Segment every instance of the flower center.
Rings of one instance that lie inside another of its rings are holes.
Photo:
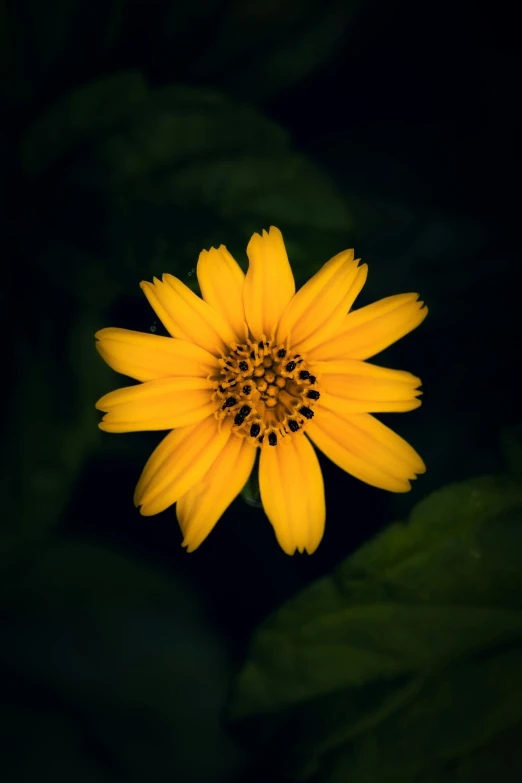
[[[265,439],[269,445],[276,446],[279,439],[299,431],[314,415],[313,406],[320,396],[316,388],[318,379],[307,368],[304,358],[298,353],[293,354],[282,345],[274,345],[269,341],[253,342],[248,340],[243,344],[232,346],[228,354],[220,359],[221,370],[215,378],[217,385],[212,397],[221,403],[215,415],[218,419],[233,418],[233,430],[237,435],[250,438],[261,446]]]

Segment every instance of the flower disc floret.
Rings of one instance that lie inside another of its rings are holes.
[[[212,399],[220,403],[214,415],[220,421],[231,419],[233,434],[248,438],[257,446],[275,446],[286,437],[294,435],[305,428],[307,422],[313,418],[315,404],[320,398],[317,376],[310,372],[304,356],[284,346],[265,339],[254,341],[250,339],[241,344],[235,344],[219,359],[220,371],[211,377],[216,384]]]

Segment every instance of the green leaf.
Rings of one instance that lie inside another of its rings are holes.
[[[522,646],[515,646],[511,649],[480,656],[448,667],[436,677],[430,679],[417,697],[392,716],[381,722],[374,730],[362,735],[326,761],[326,771],[320,783],[341,783],[347,780],[358,783],[374,780],[390,783],[397,781],[416,783],[426,780],[464,780],[474,783],[477,769],[473,759],[476,753],[482,757],[482,764],[489,755],[480,751],[522,722]],[[496,757],[497,774],[504,770],[503,759]]]
[[[384,596],[417,604],[455,603],[478,606],[509,606],[512,599],[519,608],[522,587],[512,570],[507,565],[518,552],[513,546],[519,539],[516,527],[507,531],[503,520],[507,511],[522,507],[522,486],[505,476],[486,476],[445,487],[431,494],[414,507],[407,525],[401,523],[390,526],[379,536],[366,544],[340,566],[336,574],[336,582],[352,601],[369,600]],[[508,583],[499,591],[499,581]]]
[[[171,85],[149,92],[145,103],[129,122],[125,133],[111,133],[104,139],[100,139],[99,155],[114,179],[121,183],[133,182],[138,178],[162,171],[167,166],[177,165],[183,168],[194,160],[210,158],[215,155],[236,154],[253,151],[261,155],[285,150],[288,146],[288,135],[282,128],[253,107],[227,98],[218,93],[198,88]]]
[[[54,297],[42,286],[34,300],[35,304],[24,325],[31,333],[27,337],[20,333],[16,337],[16,369],[10,405],[11,416],[8,423],[11,446],[8,476],[4,474],[3,500],[5,515],[0,534],[0,550],[4,556],[24,545],[47,534],[49,529],[57,524],[67,504],[85,461],[96,448],[101,434],[97,426],[98,415],[94,408],[95,402],[114,381],[113,374],[100,359],[94,347],[94,333],[99,326],[99,320],[94,313],[85,312],[78,314],[71,312],[72,302],[54,302],[54,321],[47,317],[49,303]]]
[[[343,748],[357,736],[365,737],[376,727],[398,720],[399,713],[417,701],[436,672],[452,671],[501,644],[522,642],[522,587],[519,574],[522,567],[522,487],[503,476],[490,476],[450,486],[430,495],[413,509],[408,524],[392,525],[350,557],[329,577],[319,580],[278,610],[254,635],[248,659],[239,675],[230,706],[230,715],[246,738],[256,736],[264,747],[275,747],[286,771],[305,778],[317,771],[336,747]],[[373,771],[357,780],[389,780]],[[360,759],[373,756],[367,746]],[[414,763],[422,766],[427,760],[423,757]]]
[[[12,568],[8,589],[1,589],[3,634],[0,652],[3,704],[16,707],[23,692],[28,715],[24,731],[26,755],[41,762],[41,775],[49,780],[52,771],[65,781],[75,763],[80,770],[93,768],[92,780],[113,779],[131,781],[150,779],[157,781],[182,780],[191,783],[210,783],[226,779],[235,772],[242,756],[222,728],[221,713],[227,689],[229,666],[224,645],[206,619],[189,585],[145,564],[92,543],[55,540]],[[66,759],[55,760],[50,750],[60,754],[59,742],[67,743]],[[50,743],[42,747],[41,723],[48,725],[44,735]],[[100,775],[93,772],[99,763]],[[11,781],[8,769],[3,774]]]
[[[58,171],[51,196],[46,182],[45,193],[53,205],[67,204],[67,220],[58,205],[50,213],[32,210],[33,230],[23,235],[25,249],[53,279],[56,285],[92,307],[109,306],[118,294],[135,294],[140,280],[169,271],[196,288],[195,277],[188,278],[202,249],[225,243],[245,266],[245,247],[253,233],[274,224],[282,229],[297,279],[304,279],[349,243],[348,234],[352,226],[351,215],[335,185],[317,164],[293,149],[287,132],[257,109],[210,90],[173,85],[148,90],[139,74],[123,73],[73,91],[33,127],[23,144],[27,169],[36,173],[67,152],[67,165]]]
[[[75,145],[102,134],[130,117],[145,98],[146,88],[143,78],[138,72],[125,72],[105,77],[73,90],[43,114],[27,133],[22,142],[22,162],[27,172],[34,175],[39,174]]]
[[[259,632],[254,642],[251,661],[244,668],[239,680],[239,687],[243,694],[234,705],[235,715],[242,716],[253,712],[272,712],[348,686],[357,687],[379,678],[386,678],[424,671],[513,635],[522,635],[522,611],[462,606],[409,606],[390,601],[349,607],[333,606],[327,602],[320,615],[304,618],[301,606],[301,622],[296,623],[298,609],[296,605],[288,627],[284,629],[284,614],[280,615],[277,622]],[[305,593],[302,599],[313,598],[310,593]]]
[[[320,169],[304,156],[287,150],[282,154],[262,155],[259,150],[255,156],[236,156],[186,166],[178,173],[172,175],[167,185],[173,195],[182,193],[189,204],[210,206],[221,214],[224,219],[237,220],[248,218],[251,225],[253,216],[265,226],[277,219],[287,226],[297,226],[310,225],[322,231],[347,231],[351,226],[350,215],[345,205],[336,193],[333,183]]]
[[[266,2],[253,13],[249,3],[244,0],[226,9],[224,22],[220,26],[220,30],[192,68],[201,80],[207,72],[222,74],[228,88],[245,97],[268,98],[286,90],[304,79],[334,53],[346,40],[345,35],[360,7],[358,0],[340,3],[335,1],[302,0],[282,6],[274,0]],[[242,67],[237,67],[239,60]]]

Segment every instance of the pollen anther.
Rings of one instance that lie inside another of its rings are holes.
[[[221,409],[214,414],[220,420],[231,416],[235,434],[242,437],[249,436],[259,445],[275,446],[288,437],[306,427],[306,422],[314,416],[313,406],[321,394],[310,386],[316,383],[316,379],[306,368],[306,358],[283,347],[264,340],[254,343],[247,339],[244,345],[233,345],[220,360],[221,369],[216,379],[214,398],[220,401]],[[305,366],[294,374],[298,365]],[[228,396],[234,386],[234,396]]]

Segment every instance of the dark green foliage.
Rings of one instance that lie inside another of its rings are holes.
[[[473,783],[479,757],[491,764],[488,747],[495,758],[495,747],[522,719],[522,487],[508,478],[491,476],[449,486],[431,495],[414,508],[407,523],[393,524],[337,567],[333,574],[315,583],[278,610],[255,634],[246,664],[237,679],[230,715],[246,736],[261,738],[264,752],[273,753],[291,774],[304,779],[317,772],[320,781],[442,781],[448,778]]]
[[[301,778],[320,783],[520,783],[521,771],[521,451],[518,366],[519,290],[517,169],[519,135],[515,130],[520,49],[516,23],[501,31],[500,13],[445,3],[434,12],[418,2],[365,4],[340,0],[203,0],[193,1],[60,0],[51,5],[34,0],[9,1],[0,4],[2,239],[0,305],[5,319],[2,379],[8,398],[3,408],[0,549],[2,708],[0,779],[8,782],[219,781],[233,783],[244,756],[221,728],[233,654],[240,672],[231,704],[232,725],[252,750],[242,783],[278,783]],[[94,351],[94,332],[107,325],[164,333],[138,283],[169,271],[198,291],[195,269],[200,250],[224,243],[245,268],[245,247],[252,233],[274,224],[282,229],[298,285],[336,253],[352,245],[369,265],[369,278],[356,306],[396,293],[418,290],[431,312],[423,327],[375,361],[412,371],[424,380],[423,408],[404,417],[382,417],[418,448],[429,468],[408,496],[392,496],[362,485],[323,461],[328,509],[326,537],[313,558],[288,558],[279,550],[259,504],[255,475],[229,510],[200,551],[185,555],[173,510],[145,521],[132,506],[132,489],[160,433],[111,436],[99,433],[94,403],[104,392],[133,382],[110,371]],[[246,642],[259,620],[280,607],[254,634],[249,656]]]
[[[8,781],[29,780],[42,767],[58,781],[71,779],[140,781],[148,777],[156,781],[184,780],[195,783],[220,781],[235,770],[241,759],[241,751],[225,736],[220,717],[230,670],[224,645],[184,581],[123,554],[89,543],[61,540],[37,548],[9,574],[9,596],[5,591],[6,580],[2,581],[3,632],[0,659],[5,678],[2,687],[2,735],[10,738],[8,755],[2,753]],[[31,739],[29,754],[20,737],[25,735]]]

